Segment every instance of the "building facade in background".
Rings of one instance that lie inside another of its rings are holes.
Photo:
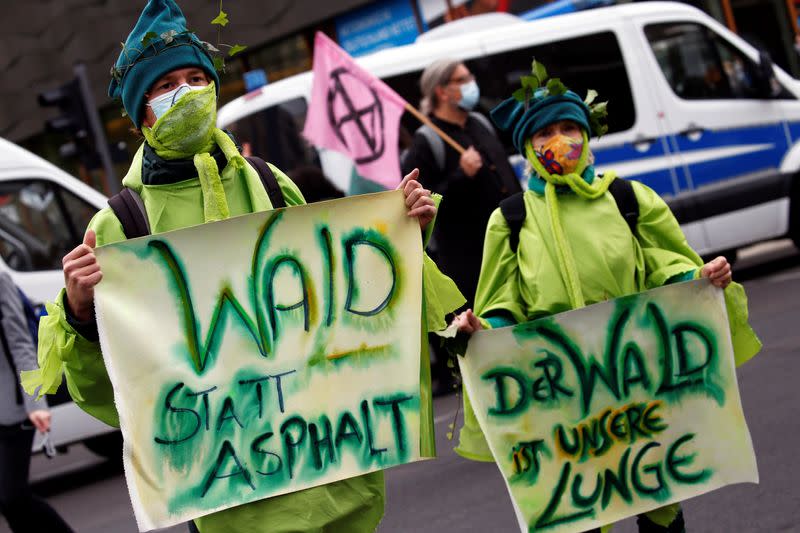
[[[105,187],[98,170],[60,157],[56,148],[65,140],[57,135],[44,133],[44,123],[53,111],[37,106],[37,93],[63,84],[71,78],[74,63],[81,62],[87,66],[91,86],[110,142],[122,150],[117,150],[119,173],[123,173],[140,140],[131,130],[131,122],[120,114],[121,106],[106,97],[110,68],[118,53],[117,38],[133,25],[145,0],[78,0],[52,3],[46,0],[15,1],[6,7],[6,27],[0,39],[6,53],[0,56],[0,66],[5,74],[0,79],[0,136],[22,145],[70,171],[97,188]],[[321,29],[354,56],[413,42],[420,34],[459,18],[496,11],[534,18],[606,5],[614,0],[385,0],[296,0],[289,2],[265,2],[258,0],[237,0],[223,3],[231,23],[222,30],[222,42],[248,45],[247,50],[229,62],[222,78],[220,97],[222,104],[261,86],[311,68],[313,34]],[[688,0],[758,47],[769,52],[774,62],[800,79],[800,44],[796,44],[798,25],[796,0]],[[183,0],[181,5],[193,31],[214,44],[216,28],[209,23],[218,13],[218,0]]]

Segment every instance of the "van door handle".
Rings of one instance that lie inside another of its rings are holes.
[[[686,137],[693,141],[697,141],[703,134],[706,130],[706,129],[695,124],[689,124],[687,128],[679,132],[678,135]]]
[[[639,136],[633,140],[632,144],[636,151],[643,153],[647,152],[658,139],[657,137],[649,137]]]

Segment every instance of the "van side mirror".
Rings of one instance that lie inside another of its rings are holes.
[[[773,98],[778,93],[778,83],[775,74],[772,60],[768,52],[761,50],[759,53],[759,62],[757,66],[755,74],[758,93],[762,98]]]

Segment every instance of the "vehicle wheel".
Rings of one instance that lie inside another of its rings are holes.
[[[83,443],[88,449],[96,454],[106,458],[112,461],[118,462],[122,462],[122,436],[120,431],[113,432],[86,439]]]

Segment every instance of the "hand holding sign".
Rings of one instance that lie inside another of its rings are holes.
[[[94,295],[94,288],[102,278],[102,274],[94,252],[96,244],[96,233],[90,229],[85,234],[83,242],[67,254],[62,261],[67,297],[67,302],[74,316],[79,320],[85,322],[92,319],[92,310]]]
[[[408,214],[409,217],[417,217],[421,228],[425,229],[430,222],[435,218],[437,210],[434,202],[431,197],[431,191],[423,188],[417,179],[419,176],[419,170],[415,168],[414,170],[405,176],[402,182],[398,185],[397,189],[403,191],[406,205],[409,209]]]

